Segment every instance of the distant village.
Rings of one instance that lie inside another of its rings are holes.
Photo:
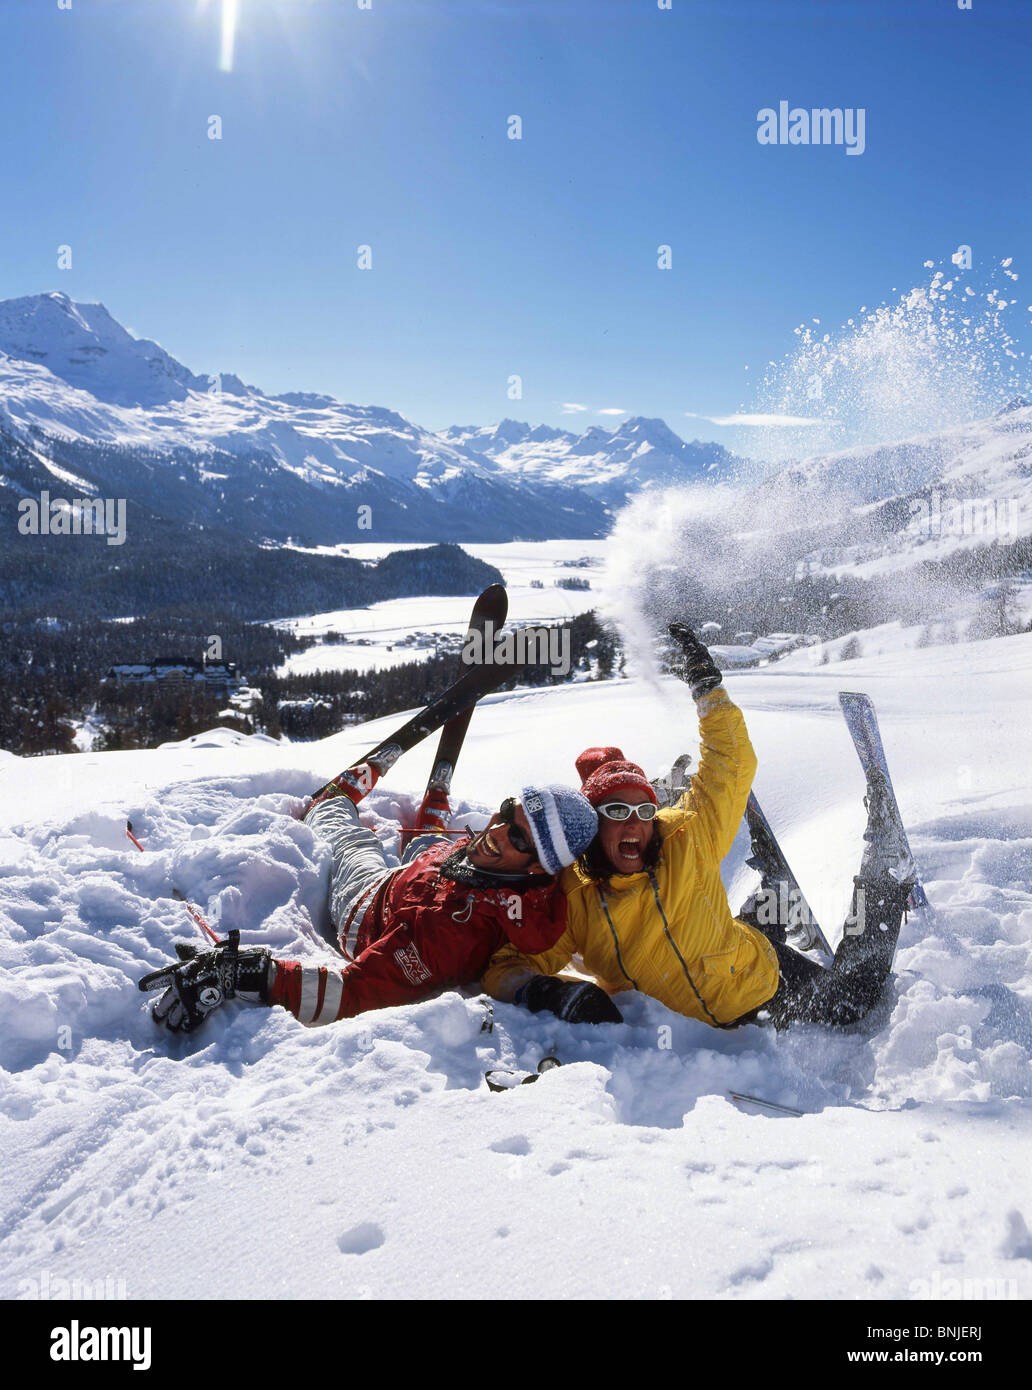
[[[105,673],[103,684],[120,687],[153,686],[157,690],[178,693],[202,693],[216,700],[226,700],[227,708],[220,712],[219,718],[250,718],[262,702],[262,690],[249,686],[245,677],[239,672],[235,663],[179,656],[159,657],[148,663],[125,663],[112,665]]]
[[[721,641],[722,625],[715,622],[706,622],[699,627],[699,635],[709,648],[715,662],[720,669],[738,669],[759,666],[781,658],[789,652],[803,646],[812,645],[816,639],[805,634],[777,632],[764,636],[758,636],[754,631],[744,630],[734,633],[729,644]]]

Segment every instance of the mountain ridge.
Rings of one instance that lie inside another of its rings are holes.
[[[102,304],[78,303],[60,291],[0,301],[0,424],[12,435],[63,455],[65,468],[76,448],[141,451],[153,466],[162,456],[188,462],[197,478],[197,515],[209,511],[220,477],[204,463],[219,459],[220,470],[236,477],[236,502],[249,501],[243,479],[250,468],[258,495],[278,473],[309,492],[310,502],[288,503],[280,525],[266,515],[267,537],[275,541],[295,533],[302,520],[313,540],[361,539],[355,514],[358,504],[373,507],[373,536],[365,539],[543,539],[602,535],[609,527],[611,510],[643,487],[707,476],[732,460],[720,445],[685,444],[663,421],[633,417],[609,431],[594,427],[581,434],[505,419],[496,426],[429,431],[387,407],[348,404],[319,392],[266,393],[232,373],[197,375],[153,340],[131,335]],[[148,504],[160,510],[159,476],[152,475]],[[172,493],[184,479],[166,479]]]

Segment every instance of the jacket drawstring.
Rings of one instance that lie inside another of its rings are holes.
[[[471,918],[475,896],[471,893],[467,895],[465,910],[460,909],[451,914],[453,920],[459,923],[467,923]]]
[[[621,953],[619,940],[610,913],[607,900],[602,885],[597,884],[600,903],[612,936],[620,969],[635,990],[639,988],[636,981],[630,976],[624,965]]]

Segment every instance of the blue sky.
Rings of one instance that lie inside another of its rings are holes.
[[[0,138],[5,214],[0,220],[0,298],[59,288],[78,300],[99,301],[137,334],[152,337],[196,371],[231,370],[268,391],[307,389],[392,408],[430,428],[514,417],[581,428],[620,420],[607,410],[664,417],[679,434],[729,440],[726,429],[686,415],[723,417],[750,405],[750,381],[792,346],[794,325],[815,316],[830,325],[928,278],[921,264],[969,243],[977,268],[1012,255],[1020,272],[1030,233],[1028,75],[1032,68],[1032,5],[978,0],[965,12],[951,0],[674,0],[670,11],[648,0],[523,0],[519,3],[389,0],[239,0],[233,71],[220,71],[221,0],[75,0],[5,0],[0,10]],[[865,108],[867,148],[759,145],[756,112],[785,98],[791,105]],[[72,245],[73,269],[57,270],[58,245]],[[505,138],[509,115],[522,116],[523,140]],[[373,269],[356,269],[358,245],[372,246]],[[655,268],[659,245],[672,246],[673,269]],[[207,139],[209,115],[222,116],[223,140]],[[511,375],[522,377],[523,399],[506,398]]]

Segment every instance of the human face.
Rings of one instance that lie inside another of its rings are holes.
[[[545,874],[543,867],[538,863],[529,824],[520,802],[510,797],[494,815],[487,827],[476,835],[467,849],[467,856],[474,867],[496,873],[521,874]]]
[[[630,874],[643,871],[645,867],[644,855],[652,838],[655,821],[641,821],[634,813],[627,821],[612,821],[600,814],[598,834],[601,846],[615,873]],[[647,793],[639,788],[625,787],[606,799],[636,806],[652,800]]]

